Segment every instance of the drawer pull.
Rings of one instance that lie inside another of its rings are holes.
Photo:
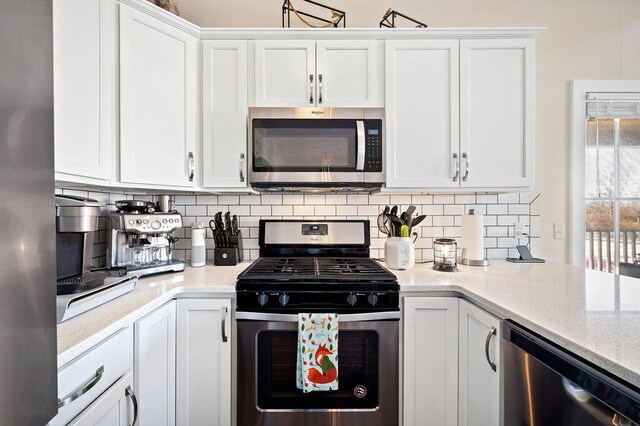
[[[101,379],[105,370],[103,365],[96,370],[95,375],[83,383],[77,388],[73,391],[67,396],[58,400],[58,408],[63,407],[77,399],[92,389]]]
[[[227,307],[223,307],[221,310],[222,319],[221,322],[222,342],[225,343],[229,340],[228,339],[226,332],[226,325]]]
[[[494,372],[498,369],[495,363],[491,360],[489,352],[489,348],[492,337],[496,335],[497,334],[497,330],[495,327],[491,327],[485,341],[485,356],[488,363],[491,368]]]
[[[138,404],[136,396],[134,392],[131,387],[132,386],[128,386],[125,391],[125,394],[129,397],[130,397],[133,403],[134,409],[134,417],[131,426],[135,426],[137,422],[138,412]]]

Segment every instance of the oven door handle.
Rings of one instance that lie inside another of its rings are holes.
[[[357,137],[356,135],[357,141],[357,158],[356,171],[364,171],[365,155],[365,130],[364,121],[360,120],[356,120]]]
[[[338,319],[339,323],[350,322],[379,321],[378,320],[400,320],[400,312],[396,311],[390,312],[376,312],[357,314],[346,314],[338,315]],[[254,312],[236,312],[236,320],[250,320],[276,322],[298,322],[298,314],[292,314],[262,313]]]

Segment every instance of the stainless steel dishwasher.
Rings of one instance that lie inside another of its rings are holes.
[[[507,319],[503,323],[504,355],[504,426],[528,425],[533,426],[553,425],[558,426],[571,426],[610,425],[623,426],[640,424],[640,390],[632,385],[614,377],[597,366],[582,359],[531,331],[514,323]]]

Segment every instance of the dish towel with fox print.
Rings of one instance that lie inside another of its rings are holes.
[[[300,313],[298,317],[298,332],[297,387],[305,393],[313,391],[323,391],[338,390],[338,314]]]

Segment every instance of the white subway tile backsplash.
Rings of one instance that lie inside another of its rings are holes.
[[[304,195],[304,204],[309,205],[324,205],[325,203],[325,195]]]
[[[494,204],[498,203],[498,199],[497,195],[493,194],[478,194],[477,197],[477,203],[480,204]]]
[[[315,213],[314,206],[312,205],[298,205],[294,206],[294,215],[297,216],[313,216]]]
[[[289,216],[293,215],[293,206],[289,206],[289,205],[285,206],[276,205],[272,206],[272,214],[275,216]]]
[[[508,256],[518,242],[509,234],[515,222],[520,222],[528,227],[530,223],[530,213],[534,213],[535,202],[529,205],[536,195],[532,193],[516,194],[430,194],[401,195],[350,193],[336,193],[327,195],[308,194],[220,195],[178,195],[174,197],[177,211],[182,214],[185,228],[179,230],[174,234],[181,239],[173,255],[179,259],[190,259],[190,226],[195,221],[201,221],[208,225],[208,221],[219,211],[237,215],[244,239],[245,256],[250,260],[258,257],[258,225],[261,218],[316,220],[331,219],[368,219],[371,223],[371,256],[383,258],[385,237],[377,228],[376,220],[385,205],[398,205],[400,213],[411,204],[416,206],[415,216],[422,214],[428,215],[424,221],[413,230],[420,236],[416,242],[416,259],[433,259],[433,238],[451,237],[461,241],[461,216],[473,208],[477,214],[484,215],[486,253],[489,258],[503,258]],[[119,193],[107,193],[97,188],[86,191],[63,189],[55,192],[95,198],[108,203],[100,220],[101,230],[97,233],[93,263],[97,266],[104,266],[107,228],[106,215],[115,209],[114,200],[131,199],[134,195]],[[541,218],[536,215],[531,220],[531,229],[526,228],[532,236],[532,244],[538,244]],[[209,258],[213,257],[213,243],[211,231],[207,230],[207,251]],[[138,194],[134,197],[152,200],[155,196]]]
[[[339,205],[338,204],[336,214],[340,216],[346,216],[357,215],[358,213],[358,207],[354,205]]]
[[[283,195],[283,199],[282,203],[286,205],[300,205],[304,204],[304,196],[302,195],[295,194],[293,195]]]
[[[240,197],[240,204],[247,205],[257,205],[261,204],[261,196],[257,195],[248,195]],[[233,203],[228,203],[231,204]]]
[[[335,216],[336,212],[336,206],[334,205],[316,205],[315,208],[315,215],[318,216]]]
[[[272,195],[274,194],[269,194],[271,195],[262,195],[261,198],[261,204],[268,205],[278,205],[283,204],[283,196],[278,194]]]
[[[225,205],[238,205],[239,203],[239,198],[241,198],[237,195],[219,195],[218,198],[218,204]]]
[[[346,195],[342,194],[338,194],[334,195],[326,195],[326,204],[338,205],[342,204],[346,204]]]
[[[369,196],[367,195],[347,195],[347,204],[352,205],[368,204],[369,202]]]

